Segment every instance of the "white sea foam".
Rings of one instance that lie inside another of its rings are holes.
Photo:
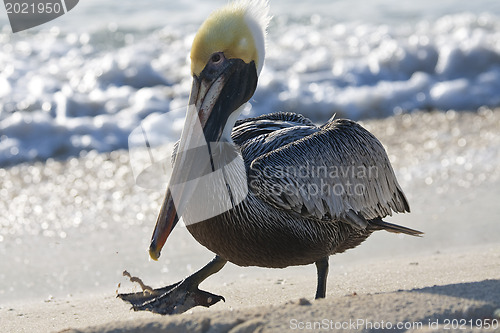
[[[299,112],[321,123],[333,115],[355,119],[382,117],[418,109],[475,109],[484,105],[493,107],[500,104],[500,22],[495,14],[465,14],[445,15],[436,20],[418,19],[380,24],[375,20],[364,22],[338,21],[338,13],[323,15],[277,15],[269,28],[267,59],[248,116],[277,111]],[[96,150],[101,152],[127,148],[128,135],[145,119],[172,111],[171,123],[161,129],[163,140],[172,141],[178,138],[191,83],[188,54],[197,25],[176,21],[158,29],[152,25],[135,30],[112,23],[85,30],[59,27],[40,29],[14,35],[5,28],[0,33],[0,166],[34,160],[78,155],[80,151]]]

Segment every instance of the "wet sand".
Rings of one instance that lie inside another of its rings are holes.
[[[124,268],[154,287],[169,284],[202,266],[212,255],[193,240],[184,228],[179,228],[168,241],[159,264],[147,263],[145,252],[162,194],[135,188],[126,151],[100,155],[91,153],[78,159],[16,166],[1,172],[5,183],[10,182],[11,190],[1,192],[4,216],[15,216],[17,221],[24,221],[23,230],[33,230],[17,237],[20,241],[10,243],[6,235],[0,245],[2,257],[0,282],[13,287],[0,290],[0,327],[7,332],[58,331],[69,329],[85,332],[153,332],[165,329],[175,332],[191,331],[232,332],[306,330],[310,327],[322,331],[342,327],[349,331],[370,330],[383,322],[409,329],[433,330],[436,323],[444,330],[447,322],[463,324],[459,332],[482,331],[475,326],[486,322],[495,318],[500,308],[500,205],[500,110],[484,110],[477,112],[423,112],[363,122],[385,145],[401,184],[410,202],[413,213],[391,217],[388,221],[424,231],[426,235],[421,239],[378,232],[357,248],[340,255],[331,257],[327,299],[314,301],[316,274],[314,265],[277,270],[228,266],[202,284],[203,289],[223,295],[227,300],[208,309],[197,308],[185,314],[167,317],[130,311],[128,305],[115,298],[116,285],[121,282],[120,293],[138,289],[119,275]],[[24,196],[42,198],[31,207],[21,206],[19,197]],[[57,213],[44,215],[52,205]],[[84,184],[74,181],[82,176],[87,180]],[[38,182],[33,181],[37,173],[41,175]],[[32,220],[37,213],[36,225]]]

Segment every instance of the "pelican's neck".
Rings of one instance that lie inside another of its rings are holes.
[[[243,110],[246,104],[246,103],[242,105],[238,108],[238,109],[232,112],[228,118],[224,127],[223,132],[221,137],[221,141],[229,142],[233,142],[231,137],[233,126],[234,128],[235,123]]]

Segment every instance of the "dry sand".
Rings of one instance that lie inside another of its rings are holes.
[[[427,232],[423,238],[400,237],[381,232],[375,234],[359,247],[344,254],[332,257],[326,300],[313,301],[316,282],[314,265],[278,270],[238,267],[229,265],[202,284],[204,290],[225,296],[226,302],[217,304],[210,309],[198,308],[181,315],[167,316],[133,312],[125,303],[115,297],[115,289],[109,288],[96,295],[76,293],[72,296],[31,301],[23,298],[19,301],[0,302],[0,332],[180,332],[191,331],[196,332],[311,331],[326,331],[341,327],[348,331],[368,331],[372,328],[388,328],[390,324],[394,331],[428,330],[454,328],[461,332],[495,331],[483,327],[494,319],[500,320],[500,209],[498,203],[500,196],[500,110],[467,113],[417,113],[362,123],[386,145],[398,177],[410,201],[412,213],[398,216],[387,220]],[[179,259],[191,261],[195,269],[210,257],[181,227],[168,243],[161,260],[171,260],[174,247],[180,239],[187,244],[183,249],[185,256]],[[141,209],[149,220],[154,218],[157,205],[134,206],[129,203],[148,199],[144,195],[131,193],[122,196],[120,203],[131,208],[127,212],[132,219]],[[155,287],[161,287],[164,282],[171,283],[176,270],[169,264],[168,274],[157,273],[148,276],[143,270],[130,271]],[[116,170],[127,170],[127,159],[116,153],[105,161]],[[123,241],[132,253],[144,251],[145,245],[131,238]],[[3,175],[14,180],[27,166],[18,166]],[[89,156],[72,163],[71,173],[77,172],[81,165],[89,165]],[[92,206],[92,199],[101,191],[90,188],[82,201]],[[88,258],[68,257],[70,261],[88,260],[94,255],[104,255],[112,249],[94,253],[89,247]],[[151,230],[151,225],[139,225],[137,230],[145,230],[140,236],[146,244]],[[100,276],[114,282],[117,278],[102,268]],[[95,160],[88,177],[99,179]],[[60,186],[70,188],[76,184],[60,178]],[[129,283],[119,290],[126,293],[134,288]],[[131,187],[115,178],[115,186]],[[104,215],[108,208],[103,200],[101,211]],[[82,246],[92,240],[80,240],[78,244]],[[62,170],[65,162],[50,162],[59,165]],[[67,256],[64,240],[59,240]],[[109,175],[96,183],[102,185]],[[97,238],[104,237],[102,233],[95,233]],[[68,204],[65,209],[76,210]],[[33,274],[33,281],[41,278]]]
[[[493,332],[493,329],[478,329],[476,325],[483,325],[495,318],[500,322],[500,245],[489,245],[468,248],[452,249],[431,255],[369,261],[340,270],[332,269],[328,285],[328,297],[323,300],[314,300],[310,297],[315,287],[315,278],[312,270],[310,276],[292,276],[282,269],[278,275],[282,279],[253,282],[237,282],[228,286],[216,285],[208,281],[202,286],[207,290],[223,294],[227,301],[216,305],[209,309],[200,308],[181,315],[165,316],[130,311],[128,306],[111,294],[27,304],[15,304],[0,311],[3,332],[46,332],[50,331],[73,332],[247,332],[259,331],[268,332],[306,329],[312,327],[319,331],[328,331],[342,326],[347,331],[368,331],[373,327],[388,327],[425,330],[450,328],[459,323],[462,328],[459,332]]]

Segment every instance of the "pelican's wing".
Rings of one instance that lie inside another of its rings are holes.
[[[252,118],[237,120],[232,131],[232,140],[245,152],[244,157],[246,157],[245,162],[249,164],[255,158],[276,148],[295,140],[296,138],[308,135],[317,131],[318,129],[310,120],[299,114],[284,112],[277,112],[275,113],[267,114]],[[174,145],[170,160],[173,166],[177,153],[180,139]]]
[[[299,214],[325,220],[343,220],[361,228],[366,227],[367,220],[393,215],[391,211],[398,212],[409,211],[408,203],[397,181],[383,146],[373,135],[356,123],[348,120],[335,120],[324,125],[317,132],[262,155],[252,161],[249,171],[249,185],[253,192],[264,201],[278,208],[295,212]]]

